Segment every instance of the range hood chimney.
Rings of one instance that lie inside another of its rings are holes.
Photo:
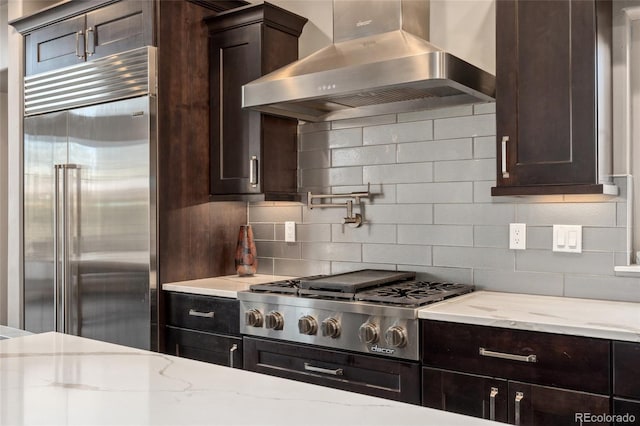
[[[456,57],[429,43],[429,0],[333,0],[334,44],[320,50],[243,86],[242,95],[243,106],[264,112],[314,122],[439,108],[463,104],[493,101],[495,96],[495,77],[473,65]]]

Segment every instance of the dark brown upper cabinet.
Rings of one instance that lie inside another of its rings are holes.
[[[80,15],[61,20],[31,31],[25,35],[25,74],[30,75],[52,70],[144,46],[153,44],[153,21],[152,17],[153,3],[149,1],[123,0]]]
[[[496,4],[496,63],[497,69],[496,106],[497,128],[497,186],[492,189],[492,195],[516,195],[588,193],[614,194],[618,189],[610,183],[612,166],[611,153],[611,0],[557,0],[540,2],[536,0],[498,0]]]
[[[297,200],[297,120],[272,116],[241,108],[242,85],[298,59],[298,38],[307,19],[270,4],[265,3],[231,10],[206,19],[210,37],[210,114],[211,162],[210,191],[212,200]]]

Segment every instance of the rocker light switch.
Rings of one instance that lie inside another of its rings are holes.
[[[553,251],[559,252],[582,253],[582,225],[553,225]]]

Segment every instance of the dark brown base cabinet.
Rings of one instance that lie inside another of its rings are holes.
[[[247,370],[344,390],[405,402],[420,405],[420,367],[417,363],[357,354],[302,345],[245,337],[244,342],[244,368]]]
[[[236,299],[172,292],[166,292],[166,322],[165,331],[166,353],[173,355],[238,368],[243,368],[243,343],[239,331],[239,303]]]
[[[613,386],[614,390],[613,409],[614,414],[618,416],[623,416],[622,420],[613,424],[619,425],[640,425],[640,344],[628,342],[619,342],[613,342]]]
[[[576,421],[581,414],[606,415],[611,414],[610,381],[610,363],[611,342],[607,340],[437,321],[422,321],[423,360],[422,383],[423,405],[457,413],[521,425],[561,426],[581,423]],[[610,424],[591,422],[588,424]]]

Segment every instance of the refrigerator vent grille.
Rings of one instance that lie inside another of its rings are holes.
[[[130,51],[52,71],[25,77],[25,90],[24,94],[25,116],[32,115],[84,106],[132,97],[156,94],[156,48],[149,46]]]

